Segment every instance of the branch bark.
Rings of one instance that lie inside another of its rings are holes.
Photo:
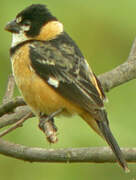
[[[9,101],[6,103],[0,106],[0,117],[3,115],[13,111],[16,107],[24,105],[26,105],[26,104],[23,99],[24,98],[18,97],[17,97],[13,100]]]
[[[113,88],[118,86],[131,80],[136,78],[136,39],[135,39],[131,49],[130,54],[127,60],[128,61],[126,61],[122,64],[118,66],[114,69],[103,74],[102,74],[99,76],[98,77],[102,85],[102,86],[106,92],[107,92]]]
[[[5,94],[3,98],[3,104],[4,104],[9,101],[13,99],[12,98],[13,96],[15,83],[13,75],[10,75],[8,79],[7,87],[6,90]]]
[[[100,147],[80,148],[74,148],[60,149],[54,150],[56,149],[46,149],[33,147],[27,147],[23,145],[16,144],[6,141],[2,141],[4,140],[0,139],[0,153],[4,155],[23,160],[31,162],[56,162],[65,163],[67,162],[71,163],[78,162],[86,162],[97,163],[116,162],[116,159],[109,147]],[[124,154],[127,161],[128,162],[136,162],[136,148],[122,148],[122,150]]]
[[[0,119],[0,128],[7,127],[5,126],[11,125],[17,122],[21,119],[27,114],[31,112],[30,108],[26,105],[25,106],[21,106],[16,108],[15,111],[15,112],[8,114],[3,115]],[[34,117],[34,115],[31,116]]]
[[[95,162],[99,163],[110,162],[115,162],[115,158],[113,154],[109,148],[102,147],[100,148],[77,148],[59,149],[55,150],[51,149],[33,148],[24,146],[19,144],[15,144],[7,141],[5,141],[0,138],[0,153],[11,157],[28,161],[33,162]],[[109,90],[122,84],[126,82],[136,78],[136,40],[135,38],[129,57],[125,62],[114,69],[99,76],[98,77],[105,91],[109,92]],[[9,81],[5,95],[3,99],[3,103],[0,107],[0,128],[16,123],[21,119],[23,119],[27,114],[31,112],[29,108],[25,103],[22,98],[18,97],[12,100],[11,99],[13,94],[14,84],[13,80],[11,77],[12,82]],[[136,148],[121,148],[124,154],[127,162],[136,162]],[[34,117],[33,113],[31,117]],[[9,88],[11,91],[10,93]]]

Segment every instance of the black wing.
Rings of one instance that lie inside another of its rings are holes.
[[[70,37],[64,32],[64,33],[59,36],[55,39],[47,42],[43,41],[33,41],[33,42],[30,46],[30,57],[32,66],[37,74],[43,79],[59,93],[64,97],[73,102],[79,105],[86,110],[91,113],[93,109],[97,109],[103,106],[103,102],[104,94],[99,83],[98,84],[98,88],[96,88],[92,82],[92,80],[97,82],[98,81],[93,74],[84,58],[79,49]],[[58,87],[55,86],[49,83],[49,78],[52,77],[57,80],[58,80],[59,84]],[[101,94],[102,97],[100,97],[100,92]]]

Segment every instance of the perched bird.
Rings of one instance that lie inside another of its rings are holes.
[[[12,66],[12,68],[16,83],[26,102],[37,116],[43,116],[52,118],[57,115],[61,114],[67,116],[77,114],[83,118],[95,131],[107,141],[118,161],[125,171],[128,171],[127,164],[121,151],[116,141],[111,132],[106,112],[104,108],[104,104],[105,96],[99,81],[93,72],[76,44],[63,29],[63,24],[57,20],[57,18],[51,14],[45,5],[37,4],[33,4],[19,13],[14,20],[10,22],[6,25],[5,29],[13,34],[12,44],[10,51]],[[55,112],[54,116],[51,115]]]

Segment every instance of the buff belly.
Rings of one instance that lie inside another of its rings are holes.
[[[12,68],[16,83],[27,104],[31,107],[34,113],[39,114],[39,112],[42,112],[48,115],[57,110],[61,108],[64,108],[64,113],[68,115],[73,114],[76,112],[81,115],[82,110],[77,106],[70,102],[65,99],[60,95],[42,79],[38,76],[32,67],[29,58],[29,43],[18,49],[18,50],[12,58]]]

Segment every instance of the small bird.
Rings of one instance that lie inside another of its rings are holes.
[[[85,120],[100,136],[104,138],[111,148],[116,157],[118,162],[127,173],[128,169],[127,164],[123,155],[110,129],[106,111],[104,107],[104,101],[106,98],[100,83],[88,64],[78,47],[68,34],[64,31],[63,24],[54,16],[50,12],[45,5],[37,4],[33,4],[19,13],[18,13],[15,19],[6,25],[5,29],[13,34],[10,52],[13,73],[17,85],[25,101],[31,108],[35,115],[39,117],[47,117],[48,120],[51,119],[53,124],[53,117],[59,115],[69,116],[77,114]]]

